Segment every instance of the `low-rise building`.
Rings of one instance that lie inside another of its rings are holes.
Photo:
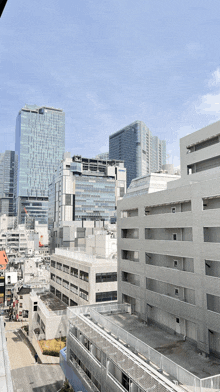
[[[56,338],[60,338],[67,335],[67,305],[54,295],[49,292],[45,292],[41,293],[34,290],[29,297],[29,336],[32,337],[34,333],[36,337],[39,340],[43,339],[48,340]]]
[[[74,249],[68,249],[56,248],[55,253],[51,255],[50,282],[50,291],[68,305],[72,306],[90,304],[100,302],[113,301],[117,301],[117,241],[115,237],[116,232],[112,232],[105,230],[97,230],[96,233],[86,238],[85,251]]]
[[[136,316],[131,313],[131,306],[127,304],[105,304],[68,308],[68,322],[67,347],[60,352],[60,364],[66,377],[74,389],[83,392],[120,392],[124,391],[137,392],[148,392],[152,391],[163,392],[216,392],[220,389],[219,359],[213,357],[208,359],[198,355],[195,345],[156,327],[146,325]]]

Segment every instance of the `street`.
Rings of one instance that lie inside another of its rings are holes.
[[[23,340],[23,336],[20,330],[21,324],[16,322],[6,322],[5,333],[7,341],[7,346],[10,363],[11,372],[14,389],[14,392],[57,392],[63,384],[64,376],[59,364],[50,365],[44,364],[36,364],[34,357],[34,349],[32,353]]]

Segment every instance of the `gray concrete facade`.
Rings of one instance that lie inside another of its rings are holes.
[[[181,139],[180,143],[181,151],[181,180],[169,182],[166,190],[154,193],[125,198],[118,204],[118,297],[119,301],[130,303],[133,311],[148,323],[156,323],[167,329],[183,336],[197,344],[198,349],[208,354],[213,353],[220,355],[220,237],[220,161],[218,161],[220,154],[220,121]]]

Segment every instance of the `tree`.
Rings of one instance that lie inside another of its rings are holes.
[[[65,381],[63,386],[61,390],[59,391],[62,392],[74,392],[73,388],[69,385],[68,381]]]

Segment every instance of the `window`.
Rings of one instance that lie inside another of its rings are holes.
[[[178,263],[178,261],[176,260],[174,260],[174,267],[177,267]]]
[[[55,288],[52,286],[50,286],[50,292],[54,293],[55,295]]]
[[[111,292],[106,292],[96,293],[96,302],[98,302],[113,301],[117,300],[117,291],[109,291]]]
[[[23,297],[24,296],[20,295],[20,299],[23,299]]]
[[[69,305],[69,298],[65,295],[63,293],[62,297],[62,301],[68,305]]]
[[[176,323],[179,323],[179,318],[176,318]]]
[[[19,303],[19,307],[22,308],[22,303]]]
[[[55,261],[51,261],[51,267],[55,268]]]
[[[33,311],[37,311],[37,302],[34,302],[34,304]]]
[[[82,289],[80,289],[80,294],[79,292],[80,297],[87,301],[88,301],[88,292]]]
[[[112,272],[108,273],[97,273],[96,276],[96,283],[109,282],[117,281],[117,273],[115,272]]]
[[[66,194],[65,197],[66,201],[65,199],[65,205],[71,206],[71,194]]]
[[[57,269],[62,270],[62,264],[61,263],[57,263]]]
[[[66,287],[64,288],[69,289],[69,282],[65,280],[63,280],[63,287]]]
[[[22,316],[22,311],[19,311],[19,316]]]
[[[63,265],[63,270],[65,273],[69,273],[69,266],[65,265]]]
[[[82,271],[80,269],[80,279],[85,281],[88,282],[89,280],[89,276],[88,272]]]
[[[172,207],[171,210],[172,213],[175,213],[176,211],[176,207]]]
[[[41,319],[41,328],[43,332],[44,334],[45,332],[45,325]]]
[[[179,289],[177,288],[175,288],[175,295],[178,295],[179,293]]]
[[[79,306],[77,305],[79,304],[74,301],[70,299],[70,306]]]
[[[129,378],[126,374],[122,373],[122,384],[125,389],[129,391]]]
[[[78,278],[78,269],[74,268],[71,268],[70,274],[73,275],[73,276]]]
[[[177,234],[175,233],[173,233],[173,240],[177,240]]]
[[[75,285],[71,283],[70,286],[70,291],[71,291],[76,294],[78,295],[78,286]]]

